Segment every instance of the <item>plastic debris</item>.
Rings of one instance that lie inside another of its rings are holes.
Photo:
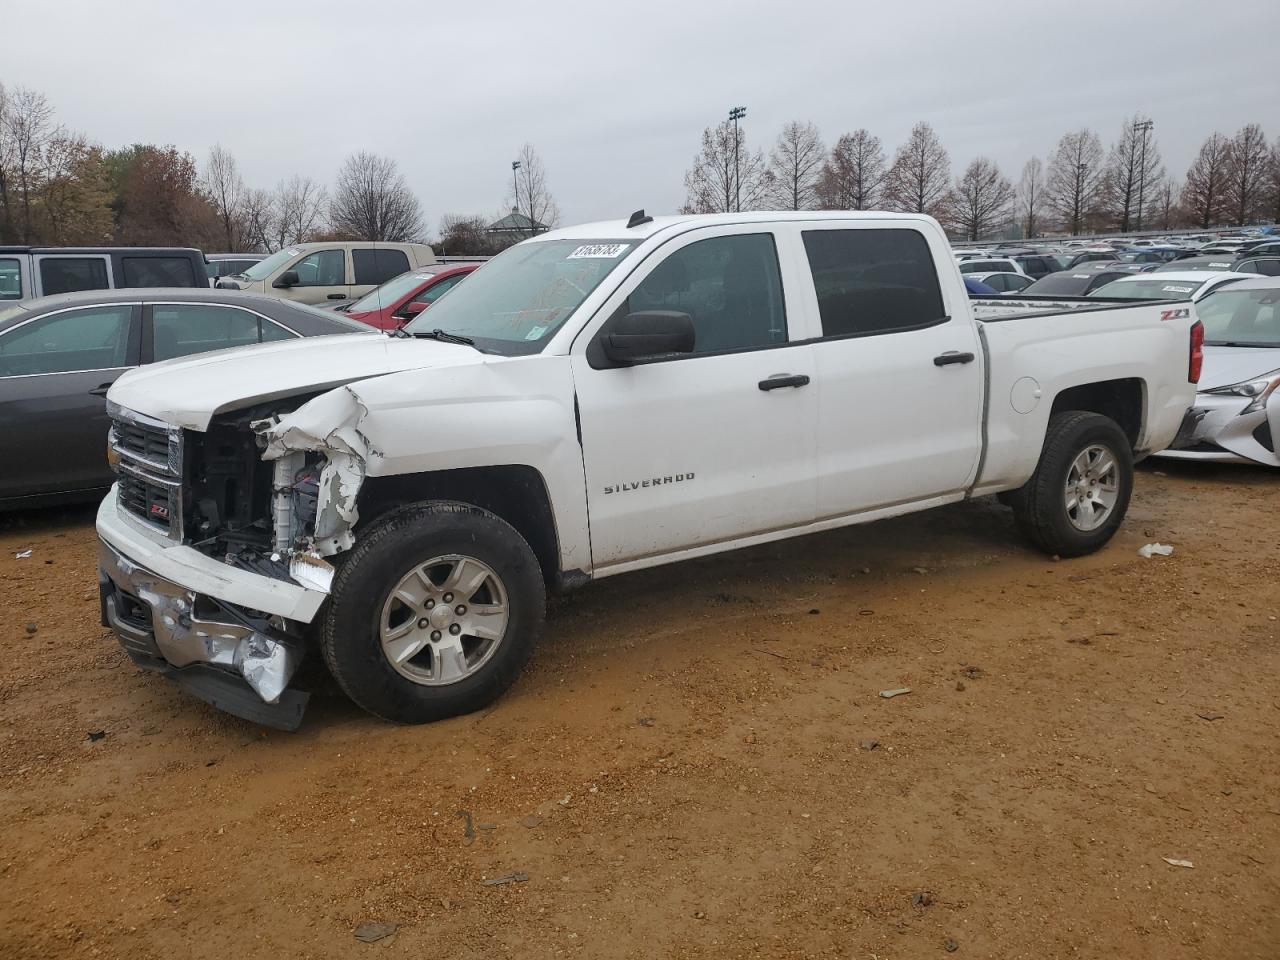
[[[393,935],[397,930],[399,925],[395,923],[381,922],[366,922],[357,927],[354,933],[355,938],[365,943],[371,943],[379,941]]]
[[[22,559],[31,557],[33,552],[32,548],[28,548],[28,549],[16,552],[14,557],[17,559]]]
[[[872,751],[878,748],[881,745],[877,739],[868,739],[860,741],[860,748],[868,751]]]
[[[96,742],[102,739],[106,736],[106,732],[102,730],[90,730],[87,735],[87,739],[91,742]]]
[[[514,872],[505,875],[484,880],[483,884],[487,886],[498,886],[513,883],[525,882],[529,880],[529,876],[525,873],[521,872]]]
[[[1224,719],[1226,715],[1214,712],[1202,712],[1197,714],[1197,716],[1202,719],[1208,721],[1214,721]]]
[[[925,890],[913,894],[912,899],[913,906],[920,907],[928,907],[933,905],[934,899],[932,892]]]
[[[944,944],[944,948],[948,953],[953,953],[957,951],[959,947],[958,941],[948,938]]]
[[[25,624],[25,630],[28,635],[33,635],[37,632],[38,628],[37,624],[34,622],[29,622]]]
[[[1193,868],[1194,866],[1193,862],[1188,860],[1178,859],[1166,857],[1161,857],[1165,862],[1171,865],[1183,868]]]
[[[469,845],[474,841],[476,834],[473,825],[472,817],[469,811],[464,810],[460,810],[455,813],[455,817],[462,818],[465,823],[463,845]]]
[[[912,688],[898,688],[879,691],[879,696],[886,699],[891,699],[898,696],[908,694],[912,692]]]
[[[1155,555],[1166,556],[1173,555],[1174,549],[1171,545],[1160,544],[1159,542],[1147,544],[1139,548],[1138,555],[1144,558],[1150,558]]]

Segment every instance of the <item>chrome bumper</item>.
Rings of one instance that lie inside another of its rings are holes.
[[[256,614],[193,591],[147,570],[101,540],[99,544],[99,574],[103,624],[113,630],[124,649],[139,666],[172,674],[195,694],[226,711],[260,722],[295,729],[308,696],[287,688],[304,656],[304,645]],[[246,685],[257,697],[247,697]]]

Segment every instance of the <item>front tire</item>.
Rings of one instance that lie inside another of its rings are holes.
[[[1134,483],[1133,455],[1128,439],[1116,422],[1100,414],[1082,411],[1066,411],[1051,416],[1038,466],[1030,481],[1007,497],[1020,531],[1028,540],[1047,553],[1069,557],[1080,556],[1097,551],[1111,539],[1126,515]]]
[[[539,564],[528,544],[513,527],[493,514],[468,504],[439,502],[405,507],[387,516],[365,532],[338,571],[320,633],[320,645],[328,667],[342,689],[357,705],[382,718],[403,723],[423,723],[474,711],[491,703],[513,683],[532,653],[545,614],[545,588]]]

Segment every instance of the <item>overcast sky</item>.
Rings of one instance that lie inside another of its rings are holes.
[[[526,140],[541,153],[564,223],[624,216],[640,206],[657,213],[675,211],[684,199],[683,180],[704,127],[721,121],[730,106],[745,105],[748,143],[768,150],[783,123],[794,118],[817,123],[827,142],[862,125],[883,139],[889,155],[917,119],[932,122],[951,156],[954,175],[977,154],[994,158],[1014,181],[1029,155],[1046,156],[1062,132],[1087,124],[1110,144],[1128,115],[1149,113],[1167,166],[1180,178],[1204,135],[1258,121],[1272,140],[1280,131],[1280,75],[1276,71],[1280,0],[1006,3],[837,0],[697,0],[628,2],[356,0],[217,0],[187,4],[166,0],[9,0],[0,81],[44,91],[63,123],[110,147],[138,142],[176,145],[203,160],[216,141],[233,151],[249,184],[266,187],[297,171],[329,183],[345,155],[363,149],[396,158],[434,228],[443,213],[497,213],[510,183],[510,162]]]

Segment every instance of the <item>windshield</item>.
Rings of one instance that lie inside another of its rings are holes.
[[[1096,275],[1084,273],[1061,272],[1048,275],[1034,282],[1023,289],[1022,293],[1028,295],[1073,296],[1083,296]]]
[[[355,313],[379,310],[409,294],[439,271],[417,270],[402,274],[387,281],[351,305],[348,312]]]
[[[1205,342],[1211,344],[1237,343],[1254,346],[1280,347],[1280,288],[1240,290],[1223,289],[1206,296],[1197,306],[1196,311],[1205,329]]]
[[[301,252],[298,248],[285,248],[260,261],[245,271],[243,275],[250,280],[257,281],[267,278],[279,268],[290,261]]]
[[[1104,284],[1090,293],[1091,297],[1139,300],[1188,300],[1207,281],[1154,279],[1120,280]]]
[[[514,246],[491,260],[433,305],[430,311],[404,327],[410,333],[426,333],[436,329],[471,338],[484,348],[504,355],[535,354],[634,245],[631,241],[585,240],[530,241]]]

